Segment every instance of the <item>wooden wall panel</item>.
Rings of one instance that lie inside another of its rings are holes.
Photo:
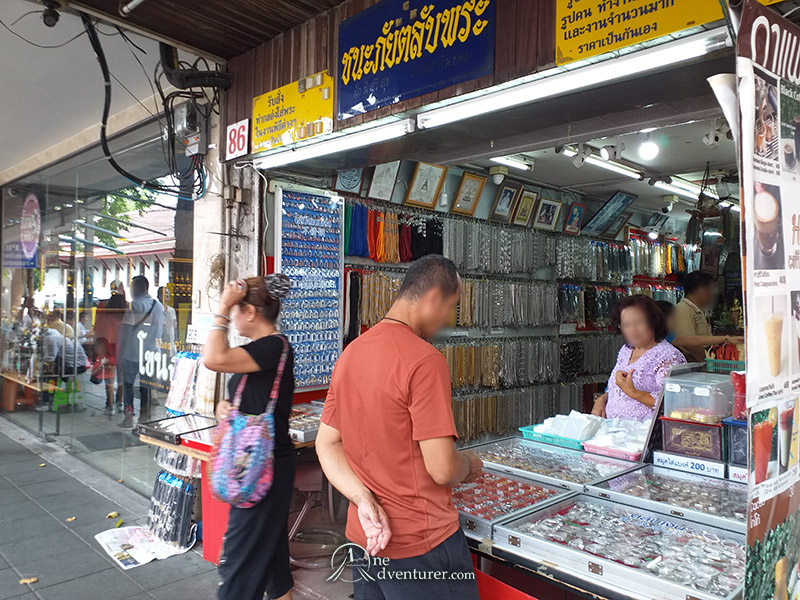
[[[226,94],[223,111],[224,126],[251,116],[252,98],[316,72],[327,70],[335,82],[338,76],[338,26],[342,21],[374,4],[380,0],[348,0],[312,19],[231,60],[229,64],[234,86]],[[419,107],[427,104],[501,83],[553,66],[555,62],[555,0],[495,0],[496,19],[495,40],[495,72],[490,75],[403,101],[388,107],[336,123],[335,128],[341,129]]]

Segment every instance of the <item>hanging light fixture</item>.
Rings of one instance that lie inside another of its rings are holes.
[[[639,155],[643,160],[650,161],[656,158],[660,152],[660,148],[657,143],[651,140],[648,132],[639,148]]]

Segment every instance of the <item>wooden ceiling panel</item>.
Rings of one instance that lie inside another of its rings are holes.
[[[341,0],[146,0],[126,17],[121,17],[118,11],[120,0],[78,0],[69,4],[80,11],[81,5],[96,14],[104,14],[113,22],[128,22],[135,28],[151,32],[161,37],[177,41],[186,46],[226,59],[238,56],[272,38],[340,4]]]

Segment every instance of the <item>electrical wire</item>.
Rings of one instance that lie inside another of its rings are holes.
[[[46,45],[37,43],[32,41],[15,31],[8,25],[4,21],[0,20],[0,25],[12,34],[32,46],[42,49],[55,49],[64,47],[87,33],[86,31],[81,32],[62,43],[54,45]],[[38,12],[37,10],[32,12]]]
[[[11,27],[15,26],[15,25],[25,17],[32,14],[43,14],[45,10],[32,10],[24,13],[8,25]]]
[[[183,183],[191,179],[192,185],[192,194],[188,197],[182,195],[185,189],[183,185],[176,187],[165,185],[158,182],[145,180],[131,173],[122,167],[115,159],[108,144],[107,128],[111,104],[111,76],[106,57],[95,26],[88,15],[81,13],[81,17],[85,30],[98,61],[101,71],[105,90],[100,135],[101,146],[108,162],[119,174],[138,186],[156,192],[175,196],[182,199],[191,201],[202,196],[205,192],[206,182],[202,157],[196,155],[192,156],[190,168],[186,171],[181,172],[175,167],[171,173]],[[173,106],[165,100],[164,104],[170,144],[170,149],[174,149],[175,136],[172,118]],[[167,153],[173,159],[169,162],[177,167],[177,162],[174,151]],[[160,96],[164,99],[160,84],[156,81]],[[185,94],[181,92],[174,95]],[[190,91],[190,95],[196,94]]]

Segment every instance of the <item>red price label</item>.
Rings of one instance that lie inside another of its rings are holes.
[[[245,119],[227,127],[226,138],[226,161],[244,155],[248,153],[249,129],[249,119]]]

